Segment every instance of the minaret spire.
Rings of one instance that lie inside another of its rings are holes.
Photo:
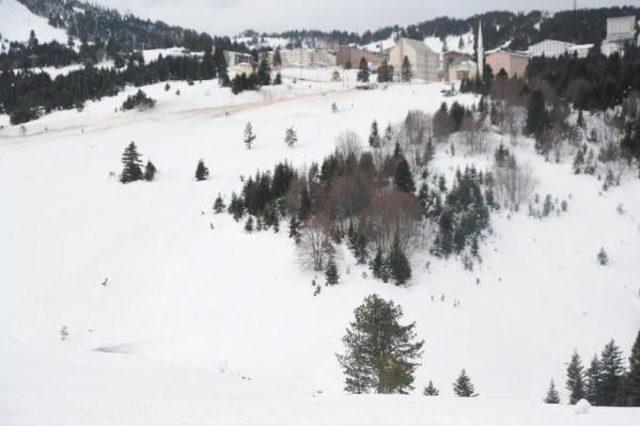
[[[479,21],[478,33],[477,48],[477,59],[478,75],[481,80],[483,78],[484,66],[484,51],[483,42],[482,23],[483,22]]]

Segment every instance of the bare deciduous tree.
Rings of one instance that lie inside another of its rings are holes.
[[[329,237],[329,231],[331,223],[324,215],[317,215],[307,222],[301,232],[301,242],[298,246],[298,259],[302,267],[306,269],[312,269],[316,271],[321,271],[324,269],[329,252],[331,248],[331,243]]]
[[[530,165],[519,165],[512,156],[509,161],[502,165],[494,164],[493,172],[495,180],[496,196],[499,201],[508,208],[518,210],[520,205],[530,199],[536,184]]]

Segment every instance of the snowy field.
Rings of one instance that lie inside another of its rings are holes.
[[[441,85],[392,85],[387,90],[357,91],[342,82],[292,82],[261,92],[245,92],[235,97],[214,82],[160,84],[143,88],[158,104],[152,112],[116,112],[132,88],[119,96],[88,104],[83,111],[55,112],[21,128],[8,126],[0,131],[0,217],[2,289],[0,300],[0,424],[5,425],[314,425],[638,425],[640,409],[595,408],[579,416],[571,406],[548,406],[541,402],[551,377],[563,389],[565,363],[575,348],[587,359],[614,337],[627,356],[640,323],[640,181],[631,178],[604,194],[594,177],[572,174],[570,162],[548,163],[535,154],[525,138],[515,154],[531,165],[538,182],[537,192],[568,200],[569,212],[543,220],[503,212],[492,217],[494,233],[481,247],[483,266],[469,273],[458,260],[441,261],[419,251],[412,259],[414,278],[407,289],[362,277],[364,271],[345,249],[340,261],[341,284],[312,297],[311,274],[296,265],[294,246],[284,231],[248,234],[227,215],[213,215],[211,205],[219,192],[227,197],[241,186],[240,178],[286,159],[296,165],[311,164],[333,150],[335,137],[346,129],[357,131],[365,141],[374,118],[382,125],[400,122],[411,108],[434,112],[442,102]],[[375,292],[400,304],[426,343],[422,366],[417,370],[415,394],[406,397],[346,396],[342,390],[343,377],[333,354],[342,351],[341,335],[364,297]],[[150,159],[160,169],[155,181],[121,185],[109,172],[120,173],[122,150],[134,140],[145,160]],[[441,145],[434,162],[437,171],[453,174],[456,167],[474,164],[482,170],[490,164],[491,153],[470,158],[460,153],[452,158]],[[451,384],[463,367],[468,371],[480,396],[471,400],[452,399]],[[254,150],[245,150],[241,132],[249,120],[258,134]],[[212,172],[208,182],[195,182],[193,174],[201,157]],[[301,142],[291,150],[284,143],[285,129],[294,125]],[[434,381],[444,396],[432,399],[420,396],[429,379]],[[604,246],[612,261],[606,268],[597,264],[595,253]],[[470,105],[478,101],[471,95],[445,99]],[[59,331],[68,326],[69,338],[62,343]],[[625,215],[615,211],[623,203]]]

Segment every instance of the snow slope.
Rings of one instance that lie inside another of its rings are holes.
[[[52,27],[45,18],[35,15],[26,7],[16,0],[0,0],[0,39],[12,41],[19,41],[23,42],[28,40],[30,35],[30,31],[34,30],[36,36],[40,42],[45,42],[58,41],[59,43],[66,44],[68,37],[65,30]]]
[[[298,269],[294,246],[284,232],[247,234],[227,215],[212,215],[211,206],[217,193],[227,196],[241,186],[240,178],[285,159],[302,166],[332,152],[334,136],[349,128],[366,137],[373,118],[384,125],[402,120],[409,109],[437,110],[443,85],[392,85],[386,90],[354,91],[340,83],[290,82],[267,93],[246,92],[236,97],[214,83],[172,83],[169,92],[161,84],[143,88],[159,102],[153,112],[115,112],[129,92],[88,105],[83,112],[56,112],[21,128],[0,129],[0,217],[2,289],[0,304],[0,424],[41,424],[305,424],[564,425],[637,424],[638,409],[598,409],[578,418],[571,407],[549,407],[540,403],[550,379],[563,383],[565,363],[575,348],[587,358],[614,337],[627,355],[640,323],[640,285],[637,266],[640,249],[640,181],[632,178],[603,195],[594,177],[572,175],[569,163],[548,163],[533,153],[528,139],[516,150],[519,159],[530,163],[538,180],[537,192],[569,200],[569,212],[543,221],[505,212],[493,217],[494,233],[482,247],[483,266],[470,273],[457,261],[440,261],[423,252],[413,256],[414,278],[409,288],[397,288],[368,278],[345,249],[340,260],[341,284],[312,297],[312,273]],[[417,374],[415,396],[387,398],[343,396],[342,375],[333,354],[342,350],[340,339],[355,307],[373,291],[404,306],[406,321],[416,321],[418,334],[426,340],[424,360]],[[156,182],[122,186],[109,172],[119,173],[121,152],[131,140],[160,169]],[[451,175],[459,165],[489,165],[490,156],[450,156],[445,145],[439,148],[433,167]],[[481,397],[473,401],[451,400],[451,383],[463,367],[468,371]],[[254,150],[245,150],[241,132],[250,120],[258,136]],[[208,181],[197,184],[192,175],[201,157],[213,173]],[[418,395],[431,378],[444,397],[431,401]],[[295,126],[301,143],[291,150],[283,142],[286,127]],[[602,268],[594,258],[601,245],[607,249],[612,264]],[[462,95],[446,100],[474,104],[474,96]],[[62,343],[58,331],[67,325],[70,338]],[[621,202],[626,214],[615,212]],[[330,112],[334,101],[340,112]]]

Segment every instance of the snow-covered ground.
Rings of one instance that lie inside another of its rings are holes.
[[[446,43],[446,47],[448,51],[457,51],[471,55],[474,55],[474,36],[473,32],[469,32],[460,36],[456,35],[449,35],[445,37]],[[442,53],[445,47],[445,42],[441,39],[437,37],[426,37],[423,42],[434,51],[438,53]]]
[[[0,0],[0,39],[14,41],[19,41],[24,42],[28,40],[32,29],[40,42],[50,42],[55,40],[63,44],[67,43],[68,37],[65,30],[52,27],[45,18],[35,15],[25,6],[16,0]]]
[[[588,358],[614,337],[627,355],[640,323],[640,284],[637,273],[640,248],[640,181],[631,178],[603,195],[594,177],[572,175],[570,164],[547,163],[533,152],[527,139],[516,150],[519,160],[529,162],[538,181],[537,192],[568,200],[569,212],[543,220],[503,212],[493,217],[494,233],[481,248],[482,267],[466,272],[458,260],[441,261],[421,252],[412,257],[414,277],[409,288],[399,288],[367,278],[346,249],[340,261],[341,284],[312,297],[312,273],[298,269],[294,246],[284,231],[248,234],[227,215],[213,215],[211,205],[219,192],[226,196],[241,186],[240,178],[286,159],[296,165],[311,164],[333,150],[335,136],[349,128],[365,139],[374,118],[383,126],[401,121],[411,108],[434,112],[443,100],[440,85],[391,85],[387,90],[357,91],[340,83],[308,82],[294,84],[289,80],[265,93],[247,92],[235,97],[212,81],[143,87],[158,103],[152,112],[115,112],[133,88],[116,97],[88,104],[83,111],[55,112],[25,126],[0,129],[0,236],[1,295],[0,300],[0,424],[12,426],[79,424],[114,425],[234,424],[297,425],[379,424],[486,425],[636,425],[640,410],[593,408],[588,414],[576,415],[573,407],[544,405],[541,400],[552,377],[562,387],[565,363],[574,348]],[[342,350],[341,337],[361,299],[374,292],[399,303],[426,342],[423,363],[417,373],[415,395],[401,397],[347,396],[342,393],[342,375],[334,355]],[[132,140],[159,169],[156,182],[121,185],[109,172],[119,173],[122,150]],[[440,146],[433,166],[440,172],[453,173],[456,166],[490,164],[490,155],[452,157]],[[468,371],[480,396],[472,400],[452,399],[451,384],[463,367]],[[247,152],[242,142],[243,129],[250,120],[257,134],[255,148]],[[208,182],[196,182],[192,176],[201,157],[212,172]],[[419,394],[431,378],[443,395],[431,400]],[[284,143],[285,128],[296,128],[300,144],[291,150]],[[608,267],[597,265],[595,253],[604,246],[612,261]],[[446,101],[477,102],[472,95],[459,95]],[[68,326],[69,338],[61,342],[59,331]],[[625,215],[615,212],[624,203]]]

